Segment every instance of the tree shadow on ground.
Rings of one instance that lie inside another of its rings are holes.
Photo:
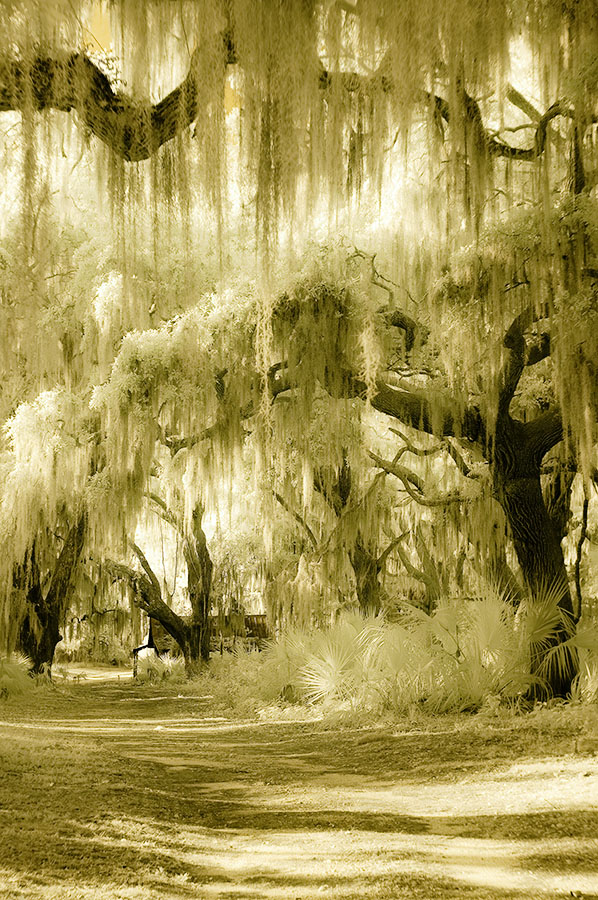
[[[461,817],[441,817],[428,820],[431,832],[437,834],[449,834],[469,838],[503,840],[519,840],[523,841],[570,838],[585,839],[595,839],[598,834],[598,810],[569,809],[546,812],[542,811],[507,815],[480,815]]]
[[[356,900],[365,896],[390,900],[455,900],[463,896],[478,900],[530,900],[530,891],[492,887],[438,874],[413,871],[425,866],[430,853],[408,846],[401,852],[381,848],[374,852],[351,854],[348,865],[358,868],[357,874],[317,872],[317,857],[307,857],[300,875],[288,865],[296,849],[291,841],[283,854],[273,855],[273,863],[258,865],[250,849],[234,846],[235,835],[229,831],[218,836],[222,843],[215,859],[214,835],[198,828],[192,836],[177,837],[176,822],[167,829],[164,823],[147,820],[143,822],[118,819],[103,823],[57,823],[57,830],[41,844],[29,842],[27,831],[21,831],[22,843],[5,845],[2,856],[7,850],[10,862],[3,860],[2,870],[32,896],[50,893],[58,887],[69,897],[72,890],[90,891],[98,900],[123,894],[138,886],[143,886],[148,896],[174,900],[212,896],[232,900],[255,897],[257,887],[272,900],[310,896],[319,891],[343,900]],[[366,871],[373,864],[375,869],[381,865],[405,866],[405,870],[388,874]],[[544,890],[540,894],[546,899],[559,894]]]
[[[446,838],[484,839],[479,860],[498,867],[508,864],[503,850],[494,854],[487,840],[554,841],[543,853],[524,843],[508,862],[512,870],[531,869],[541,874],[557,870],[560,876],[591,872],[590,863],[596,852],[581,845],[598,835],[598,810],[571,810],[502,815],[422,816],[301,806],[281,790],[275,801],[266,783],[318,786],[329,772],[350,788],[378,785],[386,778],[399,788],[402,779],[453,780],[460,767],[488,772],[488,759],[497,762],[496,739],[470,733],[409,735],[317,732],[311,726],[255,726],[189,733],[151,732],[147,721],[140,730],[114,716],[107,731],[68,733],[34,724],[4,733],[0,745],[0,873],[11,873],[11,883],[29,885],[31,899],[65,888],[55,896],[77,896],[77,885],[87,885],[94,900],[120,898],[119,887],[143,885],[147,898],[255,898],[258,886],[273,900],[309,896],[327,883],[325,895],[346,900],[364,897],[430,899],[466,896],[481,900],[530,900],[530,892],[486,887],[425,871],[440,862],[432,856],[435,837],[446,847]],[[339,847],[360,868],[357,875],[344,871],[327,879],[322,875],[332,855],[339,858]],[[284,848],[270,865],[265,853],[261,870],[247,848],[260,843]],[[519,736],[507,747],[507,735],[499,737],[503,758],[515,758],[529,739]],[[288,864],[301,840],[314,848],[298,872]],[[76,715],[62,707],[63,722],[88,719],[107,710],[77,707]],[[556,850],[562,837],[571,839],[563,858]],[[382,864],[392,871],[388,876],[374,874]],[[459,860],[443,849],[447,863]],[[322,802],[334,807],[329,791]],[[559,896],[544,889],[541,897]]]
[[[581,847],[571,847],[561,852],[549,850],[540,850],[534,853],[521,857],[517,863],[523,868],[527,868],[533,871],[583,873],[594,876],[598,871],[598,842],[595,837],[592,845],[585,845]]]
[[[436,862],[431,846],[418,843],[418,835],[485,838],[480,854],[481,865],[505,866],[505,854],[494,855],[488,839],[537,840],[549,836],[588,839],[598,834],[598,811],[557,814],[534,813],[525,815],[428,818],[333,810],[304,810],[271,808],[245,803],[226,803],[208,814],[198,805],[194,816],[163,808],[161,818],[125,815],[121,807],[72,819],[55,810],[48,819],[47,810],[33,822],[30,816],[13,817],[11,822],[0,816],[3,837],[0,865],[30,882],[33,874],[46,886],[67,881],[103,884],[171,883],[178,878],[197,885],[215,881],[228,886],[249,881],[266,885],[304,887],[326,879],[308,872],[318,864],[306,862],[306,873],[299,876],[269,867],[257,872],[246,842],[275,834],[291,856],[296,844],[289,834],[314,835],[314,861],[320,852],[316,835],[334,831],[340,836],[339,853],[344,846],[361,873],[346,879],[334,875],[333,883],[343,888],[342,897],[351,896],[352,887],[371,882],[367,870],[373,861],[369,851],[360,852],[359,842],[365,834],[382,836],[373,862],[419,868]],[[541,852],[510,858],[509,863],[514,869],[557,870],[560,875],[596,871],[597,848],[570,848],[562,857]],[[453,886],[450,878],[422,875],[422,883],[437,892],[412,895],[432,898],[457,896],[456,881]],[[173,886],[169,897],[189,896],[187,883]],[[414,838],[397,847],[383,842],[393,835]],[[501,897],[530,897],[515,890],[487,895]],[[393,877],[399,889],[401,878],[411,885],[412,874]],[[224,856],[230,860],[231,868],[215,860]],[[451,859],[451,851],[442,851],[447,865]],[[458,890],[473,891],[463,881]],[[369,837],[363,846],[372,845]]]

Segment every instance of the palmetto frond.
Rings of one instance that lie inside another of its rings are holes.
[[[34,687],[35,682],[29,675],[32,665],[31,661],[27,656],[17,653],[6,657],[0,657],[0,698],[24,693]]]
[[[313,702],[318,702],[335,699],[345,699],[351,695],[355,686],[354,668],[355,660],[355,645],[349,641],[342,642],[337,635],[327,635],[324,640],[318,642],[317,653],[312,653],[303,666],[299,678],[299,683],[307,699]]]

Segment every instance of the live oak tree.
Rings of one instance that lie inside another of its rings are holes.
[[[555,646],[566,646],[570,620],[575,619],[560,542],[561,533],[542,494],[541,465],[547,454],[563,440],[587,481],[592,477],[596,414],[595,211],[594,185],[598,15],[594,2],[501,0],[490,7],[470,0],[392,3],[375,0],[321,4],[215,0],[203,3],[113,4],[123,38],[124,79],[132,87],[118,91],[83,47],[82,10],[65,11],[61,27],[33,4],[2,10],[7,40],[0,70],[0,109],[21,111],[23,124],[23,190],[25,223],[33,221],[33,190],[42,166],[36,125],[40,111],[72,112],[86,136],[95,135],[110,151],[110,182],[115,200],[124,208],[120,229],[140,199],[149,196],[156,217],[162,203],[181,207],[190,220],[195,183],[213,208],[224,255],[228,208],[226,104],[234,94],[242,111],[238,124],[247,202],[253,207],[263,265],[259,287],[236,304],[206,298],[204,307],[156,330],[126,337],[108,383],[96,392],[93,409],[102,417],[108,462],[131,510],[145,487],[159,432],[209,441],[210,465],[197,449],[190,452],[188,479],[224,477],[244,438],[244,422],[252,418],[263,467],[284,465],[283,434],[294,427],[300,447],[302,426],[320,390],[346,405],[354,398],[420,432],[470,443],[490,467],[495,498],[503,509],[527,589],[534,599],[552,594],[564,618],[556,629]],[[285,286],[275,263],[276,235],[289,226],[295,238],[309,230],[319,199],[325,195],[329,210],[341,217],[348,193],[392,192],[386,164],[400,146],[406,150],[405,172],[421,181],[417,202],[409,208],[417,233],[399,227],[388,261],[396,289],[372,272],[357,275],[341,254]],[[159,79],[169,33],[191,40],[186,76],[158,103],[146,99]],[[331,436],[316,462],[304,443],[305,470],[313,481],[314,464],[341,469],[343,444],[331,421]],[[576,666],[572,649],[564,665],[552,668],[551,689],[566,695]],[[532,100],[507,80],[517,52],[530,55],[522,81],[536,95]],[[529,388],[530,372],[540,366],[550,387],[546,392]],[[284,396],[292,398],[285,415],[277,411]],[[414,157],[426,159],[421,171],[414,171]],[[155,35],[158,62],[148,52]]]

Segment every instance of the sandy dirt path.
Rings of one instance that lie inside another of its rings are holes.
[[[596,715],[562,711],[516,720],[452,719],[374,729],[332,729],[320,723],[235,723],[213,713],[209,699],[116,683],[94,683],[50,695],[45,703],[0,706],[0,897],[4,900],[141,900],[181,900],[185,898],[264,898],[298,900],[323,896],[341,900],[361,898],[515,898],[598,897],[598,741],[594,741]]]

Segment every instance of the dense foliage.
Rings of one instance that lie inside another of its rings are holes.
[[[583,560],[596,475],[598,216],[596,205],[598,12],[592,0],[413,3],[244,0],[47,5],[31,1],[1,5],[0,110],[19,131],[2,139],[6,168],[16,182],[15,213],[0,246],[3,440],[0,461],[0,516],[3,649],[25,648],[37,670],[49,664],[66,621],[88,621],[101,610],[139,608],[160,621],[182,649],[188,669],[207,653],[210,605],[239,610],[239,591],[259,593],[274,625],[324,625],[345,609],[380,610],[397,619],[413,604],[431,618],[496,588],[506,604],[498,619],[513,641],[525,644],[520,688],[568,695],[591,635],[583,625]],[[157,575],[151,547],[139,545],[134,530],[153,514],[169,529],[187,579],[179,594]],[[236,566],[216,542],[248,520],[249,559]],[[482,660],[475,678],[496,677]],[[407,646],[411,638],[396,630],[394,643]],[[255,521],[266,523],[258,547]]]

